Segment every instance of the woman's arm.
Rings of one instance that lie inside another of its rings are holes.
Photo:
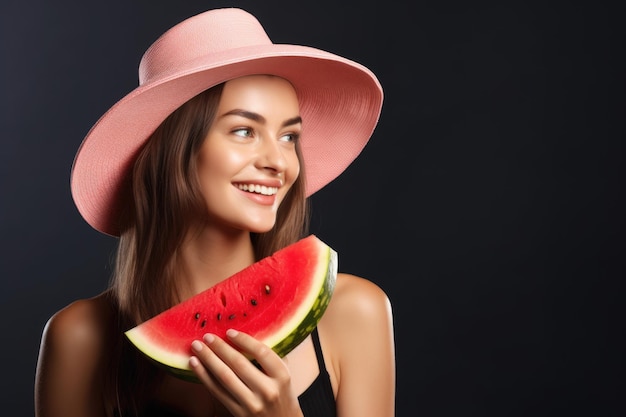
[[[392,313],[390,302],[385,293],[372,282],[352,275],[340,274],[333,299],[324,318],[321,336],[322,344],[330,347],[328,351],[337,381],[337,417],[393,417],[395,412],[395,354]]]
[[[105,349],[103,345],[102,314],[94,300],[82,300],[73,303],[55,314],[47,323],[43,331],[35,379],[35,417],[104,417],[105,413],[102,400],[101,371],[101,357]]]

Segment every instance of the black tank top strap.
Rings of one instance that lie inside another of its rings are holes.
[[[329,374],[326,368],[318,332],[317,327],[311,333],[312,341],[317,359],[319,371],[317,378],[312,383],[298,398],[303,413],[305,417],[336,417],[336,405]]]
[[[325,364],[322,350],[317,327],[312,331],[311,335],[314,348],[317,359],[318,365],[320,373],[327,370]]]

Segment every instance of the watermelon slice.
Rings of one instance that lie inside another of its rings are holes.
[[[233,328],[252,335],[269,346],[281,357],[285,356],[306,338],[316,326],[327,308],[334,290],[337,271],[337,253],[313,234],[253,264],[214,286],[171,308],[125,332],[126,336],[139,350],[173,374],[184,379],[196,381],[188,362],[192,353],[190,346],[193,340],[200,340],[204,334],[209,332],[223,338],[228,329]]]

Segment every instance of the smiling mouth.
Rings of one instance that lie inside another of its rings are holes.
[[[278,187],[272,187],[264,186],[256,184],[237,184],[237,186],[240,190],[252,193],[260,194],[269,196],[277,194]]]

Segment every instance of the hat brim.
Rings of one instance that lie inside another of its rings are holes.
[[[383,98],[382,88],[374,74],[365,67],[348,59],[311,47],[281,44],[250,46],[204,57],[191,64],[186,62],[183,69],[173,67],[157,80],[148,80],[121,99],[96,122],[83,140],[74,160],[71,175],[71,192],[79,212],[92,227],[105,234],[116,236],[120,233],[118,220],[129,195],[129,176],[136,156],[149,137],[167,116],[187,101],[208,88],[237,77],[255,74],[271,74],[283,77],[292,83],[298,96],[303,124],[301,143],[306,175],[306,194],[310,196],[334,179],[359,155],[372,134],[380,116]]]

